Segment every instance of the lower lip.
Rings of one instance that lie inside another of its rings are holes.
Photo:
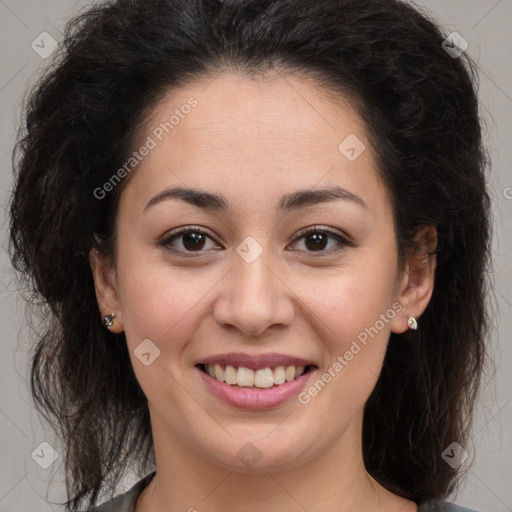
[[[301,390],[305,387],[305,383],[316,370],[311,370],[292,381],[286,382],[278,386],[269,388],[237,388],[217,380],[213,378],[208,374],[196,367],[208,388],[213,394],[228,404],[234,407],[254,410],[271,408],[281,405],[293,397],[299,394]]]

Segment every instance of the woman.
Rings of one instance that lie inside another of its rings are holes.
[[[455,490],[465,470],[472,415],[485,359],[487,265],[489,261],[489,203],[485,181],[485,156],[479,124],[475,66],[457,42],[409,4],[394,0],[278,0],[120,0],[92,7],[70,22],[57,60],[31,94],[16,152],[17,181],[11,204],[12,260],[46,313],[32,361],[31,385],[36,405],[63,438],[69,510],[126,511],[233,510],[413,512],[465,510],[444,500]],[[126,493],[113,499],[116,483],[135,462],[139,475],[153,469]]]

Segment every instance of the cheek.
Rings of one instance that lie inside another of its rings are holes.
[[[319,376],[330,390],[328,403],[338,402],[339,406],[348,410],[359,408],[366,400],[374,386],[380,373],[388,342],[392,320],[396,313],[392,306],[394,301],[394,274],[389,271],[390,266],[376,260],[370,266],[370,260],[366,260],[367,265],[354,265],[317,279],[314,287],[308,287],[303,280],[298,295],[302,296],[309,310],[311,334],[322,345],[322,371]],[[316,388],[323,390],[321,382]],[[313,395],[318,391],[312,390]]]
[[[374,325],[381,315],[391,308],[394,298],[394,276],[389,267],[377,262],[372,263],[361,256],[360,261],[365,263],[347,266],[324,274],[316,273],[314,278],[297,280],[293,289],[310,310],[309,318],[318,318],[317,326],[321,326],[331,334],[330,338],[336,339],[341,346],[348,340],[356,337],[364,329]]]
[[[225,268],[210,266],[181,266],[173,265],[162,250],[126,236],[120,236],[117,265],[118,288],[124,330],[133,368],[144,390],[156,401],[161,394],[163,382],[168,382],[170,386],[164,394],[168,396],[177,393],[178,388],[172,377],[190,365],[190,353],[189,346],[194,347],[193,341],[199,339],[198,330],[203,322],[217,284],[225,272]],[[137,360],[137,354],[142,353],[142,342],[148,339],[157,347],[153,349],[157,356],[148,366],[143,366],[144,361]]]
[[[166,407],[169,397],[178,402],[183,398],[180,386],[176,379],[176,375],[187,353],[186,348],[196,334],[198,313],[205,298],[206,291],[214,287],[215,280],[206,274],[202,278],[191,279],[190,274],[158,265],[145,264],[139,265],[127,258],[120,267],[120,278],[123,279],[122,298],[123,325],[132,364],[138,381],[151,402],[158,407]],[[151,358],[147,367],[139,356],[149,351]],[[150,339],[153,344],[143,345],[142,341]],[[142,346],[149,347],[142,350]]]
[[[340,425],[347,425],[357,412],[362,410],[376,384],[382,368],[390,332],[390,322],[394,313],[390,303],[385,298],[388,294],[382,293],[380,302],[371,292],[366,293],[359,282],[354,281],[350,283],[339,280],[339,291],[324,295],[324,299],[318,302],[317,316],[321,321],[316,322],[313,335],[320,341],[322,349],[322,364],[317,376],[304,391],[299,398],[301,404],[315,408],[315,418],[320,418],[323,424],[330,425],[330,433],[334,436],[339,434]],[[333,304],[327,299],[330,294]]]
[[[194,278],[191,278],[191,270],[178,269],[138,257],[136,251],[127,251],[125,257],[119,257],[118,264],[119,286],[123,316],[123,324],[128,343],[131,347],[146,338],[152,339],[161,349],[167,350],[179,347],[179,340],[184,338],[187,328],[194,316],[194,312],[207,292],[214,287],[216,280],[210,273],[193,270]],[[174,340],[172,344],[165,340],[170,339]]]

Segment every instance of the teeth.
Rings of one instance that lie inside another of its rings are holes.
[[[237,383],[237,373],[236,369],[232,366],[226,366],[226,369],[224,373],[225,382],[230,385],[238,384]]]
[[[249,387],[268,388],[274,385],[279,385],[293,380],[303,374],[305,370],[305,366],[278,366],[274,368],[269,368],[260,369],[255,371],[245,367],[235,367],[228,365],[225,366],[218,364],[212,365],[205,365],[206,370],[209,375],[221,382],[225,382],[230,385],[237,385],[241,387]]]
[[[254,385],[255,376],[255,372],[253,370],[243,367],[239,367],[237,374],[237,382],[238,386],[250,387]]]
[[[225,380],[224,376],[224,372],[219,364],[215,364],[214,366],[215,374],[215,378],[220,381],[222,382]]]
[[[272,387],[274,383],[272,370],[269,367],[264,369],[260,369],[255,372],[255,376],[254,383],[255,387],[264,388]]]
[[[284,366],[279,366],[275,368],[274,373],[274,384],[283,384],[285,381],[285,370]]]
[[[295,377],[295,367],[293,366],[288,366],[287,368],[286,366],[285,375],[286,381],[292,381]]]

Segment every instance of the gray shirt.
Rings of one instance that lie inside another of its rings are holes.
[[[103,504],[94,510],[96,512],[134,512],[137,499],[139,495],[150,482],[156,471],[149,474],[135,484],[126,492]],[[423,503],[418,507],[418,512],[477,512],[473,510],[445,501],[435,500]]]

